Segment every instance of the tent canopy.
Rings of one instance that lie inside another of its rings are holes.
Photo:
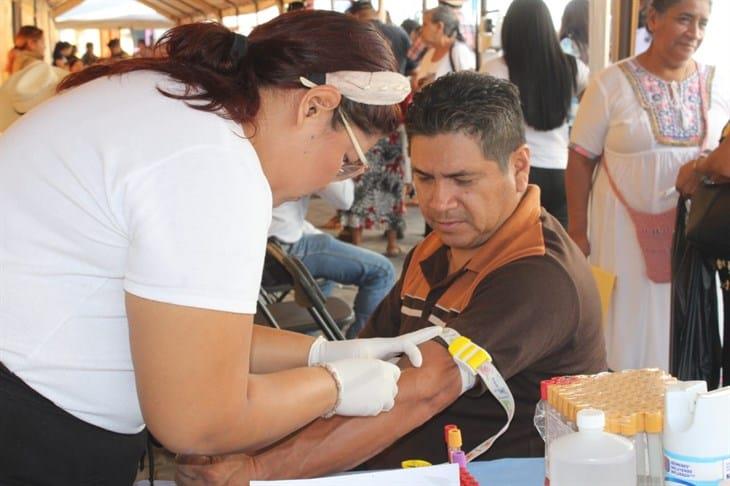
[[[88,0],[78,5],[56,18],[56,27],[61,28],[83,29],[88,28],[119,28],[124,27],[137,29],[158,28],[168,28],[174,25],[174,21],[160,14],[153,9],[135,0]]]
[[[209,18],[221,20],[223,16],[243,14],[253,12],[275,5],[284,5],[290,0],[140,0],[136,1],[128,0],[132,3],[138,3],[149,8],[144,15],[149,16],[149,9],[154,10],[158,16],[154,19],[147,20],[160,21],[160,16],[171,21],[165,27],[177,23],[181,23]],[[103,20],[108,21],[121,20],[113,26],[118,28],[123,22],[121,17],[130,13],[128,8],[123,6],[118,8],[119,16],[115,17],[111,15],[113,6],[129,5],[125,2],[118,1],[88,0],[50,0],[49,3],[58,22],[71,22],[71,18],[66,16],[89,4],[96,5],[100,3],[105,5],[106,14],[100,16],[96,19],[86,19],[84,25],[80,28],[89,27],[100,28],[100,23],[91,26],[90,22],[94,20],[99,21]],[[104,24],[101,28],[103,28],[112,24]],[[138,28],[147,28],[140,24]],[[61,23],[60,27],[67,27]],[[92,15],[87,12],[83,15]],[[129,24],[123,25],[130,28]]]

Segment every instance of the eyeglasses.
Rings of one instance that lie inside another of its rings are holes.
[[[340,181],[355,177],[362,174],[367,170],[368,166],[367,160],[361,146],[358,141],[347,119],[339,107],[337,110],[352,144],[358,157],[359,158],[352,161],[345,155],[343,159],[342,164],[334,180],[336,181]]]

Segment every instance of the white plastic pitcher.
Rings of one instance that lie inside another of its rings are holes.
[[[730,479],[730,386],[708,393],[705,381],[689,381],[668,385],[665,396],[665,419],[663,437],[665,472],[665,485],[720,485],[722,480]]]
[[[577,413],[577,424],[579,431],[559,438],[552,443],[549,452],[550,486],[637,486],[636,468],[636,457],[633,443],[629,440],[616,435],[604,432],[605,418],[603,411],[595,409],[584,409]]]

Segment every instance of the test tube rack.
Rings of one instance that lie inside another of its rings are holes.
[[[641,485],[662,485],[664,476],[663,453],[661,437],[663,426],[664,395],[666,385],[678,381],[670,375],[660,369],[643,369],[591,375],[556,377],[543,384],[547,389],[547,398],[546,427],[548,431],[546,441],[551,441],[566,433],[577,430],[575,423],[578,411],[587,408],[597,408],[604,412],[606,419],[605,431],[627,437],[634,442],[637,458],[637,483]]]

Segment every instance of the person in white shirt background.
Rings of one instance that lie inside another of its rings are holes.
[[[355,320],[346,331],[347,338],[355,338],[376,308],[395,283],[395,270],[390,260],[376,252],[341,241],[329,234],[321,232],[305,219],[309,203],[310,197],[306,196],[296,201],[287,202],[273,209],[269,235],[277,240],[289,254],[300,258],[311,274],[316,278],[322,278],[326,280],[322,287],[323,292],[328,296],[335,283],[358,286],[358,290],[354,303]],[[354,199],[354,186],[351,180],[332,183],[315,194],[326,200],[338,210],[346,210],[351,206]]]
[[[424,14],[421,32],[421,39],[429,48],[423,57],[419,66],[414,74],[414,86],[418,89],[451,72],[476,69],[476,61],[474,52],[465,42],[459,28],[459,21],[455,8],[440,4],[438,7],[428,10]]]
[[[416,344],[433,337],[440,329],[394,339],[329,342],[311,337],[253,325],[272,206],[310,193],[337,178],[346,178],[363,171],[362,153],[398,123],[396,105],[409,93],[409,81],[395,70],[393,54],[374,27],[333,12],[311,11],[283,15],[254,29],[249,39],[216,23],[192,23],[170,29],[158,45],[166,58],[127,60],[90,67],[65,79],[57,95],[15,121],[0,140],[0,484],[130,484],[145,447],[145,425],[169,451],[202,454],[255,450],[284,437],[318,417],[333,415],[375,415],[393,407],[400,371],[386,360],[405,351],[417,367],[422,361]],[[70,125],[86,136],[68,139]],[[340,42],[344,31],[350,42]]]
[[[501,31],[502,57],[492,59],[482,66],[481,71],[499,78],[508,79],[518,86],[526,125],[525,129],[526,139],[531,155],[530,183],[538,185],[541,191],[541,205],[566,227],[568,222],[564,175],[568,160],[569,130],[568,123],[573,97],[582,93],[588,81],[588,67],[578,59],[562,51],[548,8],[542,0],[514,0],[510,6],[504,18]]]

